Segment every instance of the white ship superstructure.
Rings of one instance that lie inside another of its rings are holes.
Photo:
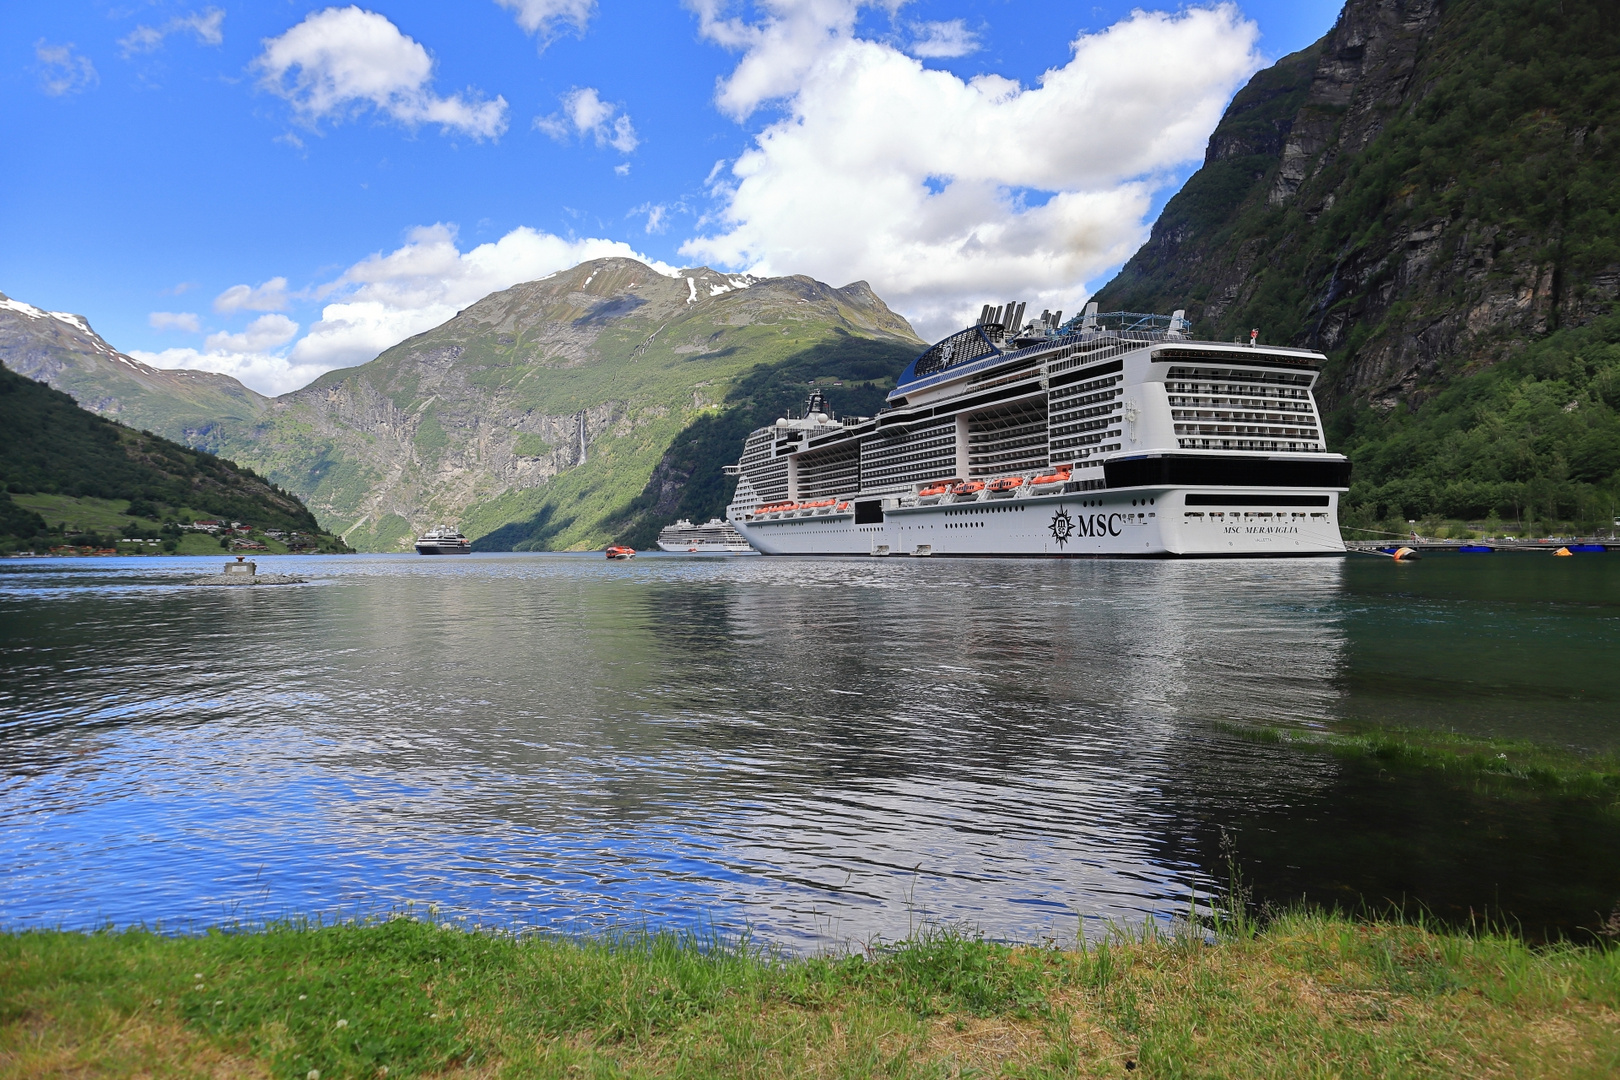
[[[415,540],[415,549],[418,554],[428,555],[447,554],[471,554],[470,543],[462,533],[447,526],[439,526]]]
[[[1340,554],[1337,503],[1350,484],[1347,458],[1327,452],[1313,390],[1324,355],[1305,349],[1191,340],[1184,317],[1088,311],[1066,325],[1051,311],[1025,324],[1023,303],[985,309],[978,323],[930,347],[907,368],[878,416],[835,419],[819,391],[812,395],[805,414],[750,433],[738,464],[727,468],[739,481],[727,516],[746,540],[763,553],[940,556],[1264,556]]]
[[[714,518],[702,525],[695,525],[689,520],[681,519],[661,530],[656,541],[659,548],[667,552],[751,554],[755,551],[731,524],[718,518]]]

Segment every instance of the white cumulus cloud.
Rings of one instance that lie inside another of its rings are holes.
[[[285,344],[297,336],[300,325],[283,314],[266,314],[252,321],[243,332],[235,334],[221,332],[209,335],[205,340],[205,348],[212,352],[261,353]]]
[[[316,11],[278,37],[264,40],[264,50],[254,62],[264,88],[286,99],[303,121],[312,125],[322,119],[343,120],[370,107],[408,127],[435,122],[446,132],[458,132],[480,139],[498,137],[507,127],[507,103],[502,96],[487,101],[473,91],[441,97],[431,87],[434,63],[428,51],[382,15],[353,6]]]
[[[539,35],[543,43],[549,41],[560,24],[569,24],[582,33],[596,7],[595,0],[495,0],[498,5],[512,11],[520,27],[528,33]]]
[[[141,24],[118,42],[125,57],[141,52],[152,51],[160,47],[165,38],[177,32],[189,31],[201,45],[217,46],[223,43],[223,32],[222,28],[225,12],[220,8],[211,8],[174,17],[155,27]]]
[[[914,56],[925,58],[952,58],[971,54],[979,49],[977,34],[967,29],[964,19],[946,21],[926,22],[913,27],[915,37],[908,50]]]
[[[274,353],[237,352],[221,350],[201,351],[191,348],[173,348],[155,352],[132,350],[129,355],[154,367],[170,369],[202,370],[228,375],[262,394],[273,396],[299,389],[315,379],[327,369],[318,365],[292,363],[283,354]]]
[[[99,83],[99,77],[91,59],[76,52],[74,43],[70,42],[60,45],[51,45],[41,38],[34,45],[40,89],[49,96],[62,96],[91,88]]]
[[[722,201],[707,233],[686,241],[682,254],[762,274],[807,273],[836,284],[862,277],[929,337],[963,324],[987,301],[1023,298],[1033,307],[1075,309],[1087,295],[1087,279],[1126,258],[1145,237],[1154,193],[1174,179],[1174,170],[1197,160],[1232,91],[1258,67],[1257,28],[1229,3],[1167,13],[1138,11],[1102,31],[1077,36],[1069,62],[1044,72],[1030,87],[992,73],[965,80],[854,31],[862,0],[765,0],[761,20],[726,19],[718,0],[696,0],[703,35],[742,54],[734,70],[717,88],[716,105],[740,121],[766,105],[782,110],[712,187]]]
[[[149,313],[148,320],[150,327],[161,331],[176,330],[192,333],[201,333],[200,317],[195,313],[187,312],[158,312]]]
[[[213,306],[218,313],[227,314],[245,310],[256,311],[275,311],[284,310],[288,304],[286,277],[275,277],[255,287],[244,284],[233,285],[214,299]]]
[[[592,136],[598,146],[610,145],[622,153],[630,153],[640,144],[629,115],[618,111],[618,106],[602,101],[596,88],[575,88],[562,97],[562,113],[534,119],[534,126],[559,141],[566,141],[571,135]]]

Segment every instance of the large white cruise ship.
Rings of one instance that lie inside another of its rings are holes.
[[[659,548],[667,552],[745,554],[755,554],[754,550],[729,522],[714,518],[702,525],[695,525],[687,519],[679,520],[661,530],[656,541]]]
[[[738,465],[726,467],[739,481],[727,516],[749,543],[763,553],[936,556],[1286,556],[1343,554],[1337,521],[1338,499],[1349,487],[1348,459],[1327,451],[1313,390],[1324,355],[1297,348],[1190,340],[1184,317],[1087,311],[1066,325],[1052,312],[1024,324],[1024,304],[985,308],[978,323],[935,344],[909,365],[877,417],[834,419],[820,391],[812,395],[805,414],[750,433]]]

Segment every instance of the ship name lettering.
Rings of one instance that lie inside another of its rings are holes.
[[[1119,521],[1122,515],[1116,514],[1094,514],[1082,517],[1076,522],[1075,533],[1090,538],[1097,538],[1120,535]]]

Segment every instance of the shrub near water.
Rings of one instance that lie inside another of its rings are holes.
[[[1425,928],[1296,913],[1258,930],[1228,925],[1214,946],[1198,935],[1135,935],[1078,951],[1014,947],[948,933],[841,957],[790,959],[711,941],[656,934],[582,941],[457,932],[407,920],[170,938],[139,931],[93,934],[30,932],[0,936],[0,1076],[233,1074],[331,1078],[423,1075],[850,1076],[1359,1076],[1426,1075],[1608,1076],[1620,1058],[1620,952],[1568,946],[1536,951],[1511,938],[1433,933]]]

